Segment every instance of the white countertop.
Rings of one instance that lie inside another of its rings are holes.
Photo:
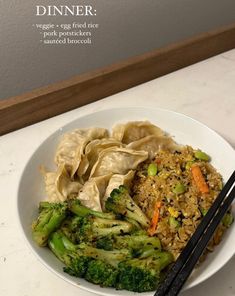
[[[0,137],[0,197],[0,235],[1,239],[0,246],[0,296],[40,296],[51,295],[62,296],[66,295],[73,296],[81,295],[90,296],[95,295],[79,289],[63,281],[46,269],[36,258],[29,248],[19,227],[16,210],[17,188],[20,176],[27,161],[35,149],[43,139],[47,138],[53,131],[76,118],[78,114],[82,115],[113,106],[123,106],[140,105],[160,107],[183,113],[200,121],[216,131],[220,134],[235,147],[235,49],[207,60],[120,93],[83,107],[74,110],[4,136]],[[181,294],[187,296],[205,295],[210,296],[230,296],[235,295],[235,256],[226,266],[205,282]]]

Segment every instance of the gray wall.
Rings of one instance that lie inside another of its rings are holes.
[[[235,20],[235,0],[116,0],[58,1],[7,0],[0,0],[0,99],[15,95],[91,70],[165,45],[175,41],[180,40],[198,33],[231,23]],[[54,22],[58,24],[75,21],[80,22],[85,20],[101,24],[93,38],[93,44],[88,46],[70,45],[44,45],[40,43],[39,33],[32,24]],[[39,17],[35,16],[35,5],[67,5],[71,4],[76,5],[85,3],[93,5],[97,11],[97,15],[92,17]]]

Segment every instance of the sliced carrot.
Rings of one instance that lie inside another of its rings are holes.
[[[151,236],[153,236],[157,228],[158,223],[160,215],[160,210],[159,210],[161,206],[161,202],[156,202],[155,205],[153,215],[151,222],[151,224],[148,230],[148,234]]]
[[[161,163],[161,159],[157,158],[159,159],[155,159],[155,161],[158,165],[159,164]]]
[[[205,180],[201,170],[199,166],[197,165],[193,165],[191,168],[192,175],[197,187],[200,191],[202,193],[209,193],[209,188]]]

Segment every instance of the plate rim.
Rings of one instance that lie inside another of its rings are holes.
[[[28,246],[33,253],[45,267],[60,278],[69,283],[84,290],[100,295],[111,296],[120,296],[120,294],[116,294],[114,288],[113,291],[114,293],[105,292],[100,292],[95,289],[96,285],[94,285],[94,289],[78,284],[59,273],[52,267],[38,254],[29,241],[24,230],[22,221],[20,217],[19,202],[19,194],[21,182],[28,164],[34,155],[37,151],[44,143],[57,134],[62,134],[64,129],[68,126],[73,124],[80,119],[89,116],[104,112],[115,110],[131,109],[131,111],[143,109],[148,110],[155,110],[161,112],[171,113],[177,116],[183,117],[195,123],[205,129],[223,142],[235,154],[235,150],[231,144],[221,135],[213,129],[208,126],[200,121],[188,115],[169,109],[162,108],[154,106],[144,106],[139,104],[135,106],[130,105],[124,106],[117,106],[105,108],[105,107],[99,110],[87,112],[81,115],[78,112],[78,116],[74,120],[69,121],[53,131],[41,141],[39,145],[33,151],[27,159],[23,168],[20,175],[17,188],[17,213],[18,225],[20,225],[21,231]],[[211,277],[225,266],[228,262],[235,254],[235,249],[233,254],[225,259],[216,270],[208,271],[207,275],[201,276],[200,280],[195,279],[190,283],[181,290],[184,291],[194,287],[202,283]],[[150,295],[151,292],[145,292],[140,295]],[[129,294],[134,293],[129,291],[128,291]]]

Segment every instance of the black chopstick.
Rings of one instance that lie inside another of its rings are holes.
[[[235,194],[235,189],[231,190],[234,184],[235,180],[235,170],[214,202],[204,218],[197,228],[197,229],[189,241],[179,257],[161,285],[158,288],[154,296],[167,296],[167,292],[171,290],[171,294],[170,295],[177,295],[183,284],[186,280],[198,260],[200,255],[196,256],[199,252],[205,248],[206,243],[202,244],[201,239],[204,241],[208,240],[209,241],[213,233],[213,230],[210,230],[216,228],[216,224],[218,225],[221,220],[231,204]],[[186,266],[186,271],[182,271],[183,276],[180,272],[185,264],[189,262],[190,258],[194,258],[191,263],[192,267],[191,271],[187,270]],[[194,255],[195,256],[191,255],[193,251],[197,246],[200,241],[202,245],[205,245],[204,247],[198,247],[199,251],[195,251]],[[174,291],[172,293],[171,285],[176,291],[176,284],[179,289],[175,294],[172,294]],[[207,228],[209,232],[203,239],[202,237],[204,233]],[[209,230],[208,226],[210,223],[214,225],[212,225]],[[225,199],[223,206],[221,205]],[[216,213],[220,207],[219,211],[216,215]],[[186,278],[185,273],[188,273]],[[226,195],[230,192],[229,196]],[[212,220],[216,222],[213,223]],[[194,260],[196,262],[193,264]],[[179,285],[176,283],[179,282]],[[227,198],[225,201],[226,196]]]
[[[188,260],[183,267],[180,272],[174,280],[170,288],[165,295],[168,296],[173,296],[178,295],[178,294],[182,287],[194,268],[197,262],[211,238],[213,234],[220,222],[222,218],[223,218],[232,202],[235,196],[235,186],[233,189],[226,200],[221,207],[213,219],[211,223],[199,242]]]

